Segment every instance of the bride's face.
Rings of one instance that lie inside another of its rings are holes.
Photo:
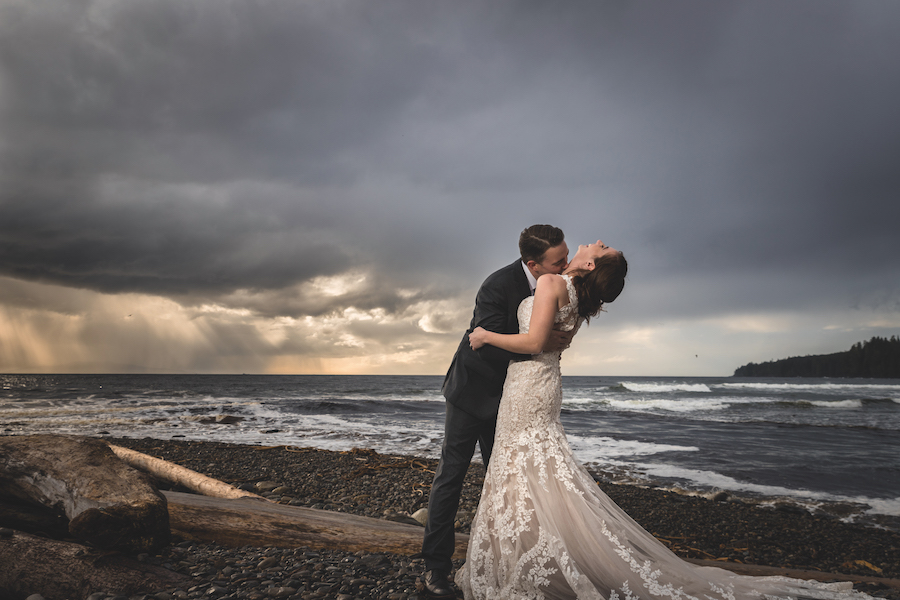
[[[597,240],[597,242],[592,244],[580,245],[575,255],[569,264],[568,270],[576,269],[593,270],[596,260],[606,254],[618,252],[613,248],[606,246],[601,240]]]

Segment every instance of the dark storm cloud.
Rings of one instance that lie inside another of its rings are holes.
[[[0,274],[108,292],[132,291],[167,295],[188,302],[246,302],[257,314],[301,316],[351,307],[401,312],[413,302],[472,287],[491,270],[514,256],[517,231],[535,221],[562,225],[572,246],[604,236],[631,257],[635,282],[645,279],[674,300],[647,309],[688,314],[746,306],[775,308],[821,302],[825,291],[847,304],[862,296],[894,298],[900,248],[897,157],[900,153],[900,77],[894,63],[900,52],[900,4],[880,2],[629,3],[625,2],[493,3],[160,1],[126,2],[0,2]],[[330,301],[296,295],[293,285],[354,270],[370,273],[364,288]],[[417,289],[403,297],[396,287]]]
[[[277,182],[281,179],[317,180],[341,168],[334,156],[343,129],[362,139],[386,123],[376,104],[393,105],[379,89],[402,95],[402,78],[385,68],[399,67],[387,51],[352,61],[341,55],[356,53],[342,41],[365,45],[365,39],[341,39],[317,28],[317,18],[342,18],[341,14],[317,15],[315,5],[296,12],[278,6],[261,18],[248,4],[152,3],[137,4],[61,3],[55,6],[13,5],[4,6],[4,130],[6,134],[2,269],[11,275],[109,291],[142,291],[167,294],[282,286],[316,275],[338,272],[350,262],[352,251],[341,251],[335,230],[342,215],[326,192],[314,195]]]

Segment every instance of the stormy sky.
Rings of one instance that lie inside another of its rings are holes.
[[[631,269],[624,293],[581,333],[564,360],[564,373],[599,375],[728,375],[747,362],[846,350],[853,342],[900,333],[900,3],[881,0],[566,2],[365,0],[0,0],[0,372],[375,373],[443,374],[468,320],[478,285],[490,272],[516,259],[518,232],[536,222],[562,227],[570,247],[600,239],[625,253]]]

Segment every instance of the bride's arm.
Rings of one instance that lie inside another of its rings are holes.
[[[559,275],[545,275],[538,278],[536,288],[528,334],[501,334],[485,330],[479,327],[469,334],[470,343],[473,349],[477,349],[485,345],[491,345],[511,352],[523,354],[537,354],[541,352],[550,336],[556,313],[563,302],[568,302],[568,298],[565,281]]]

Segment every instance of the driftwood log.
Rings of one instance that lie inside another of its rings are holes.
[[[251,499],[221,499],[166,491],[173,533],[189,539],[216,543],[227,547],[254,546],[307,547],[339,549],[350,552],[388,552],[410,555],[420,552],[424,530],[419,526],[337,512],[285,505]],[[456,534],[456,547],[453,558],[464,558],[468,539],[466,534]]]
[[[122,460],[129,465],[167,482],[176,484],[202,495],[223,498],[237,498],[248,497],[268,501],[261,496],[242,490],[224,482],[214,479],[182,466],[129,449],[114,445],[108,444],[112,451]]]
[[[185,538],[229,547],[256,546],[334,548],[350,552],[388,552],[410,555],[420,552],[423,533],[422,527],[354,515],[247,499],[222,499],[166,491],[173,532]],[[742,575],[763,576],[778,576],[825,581],[863,581],[900,589],[900,580],[787,568],[781,568],[712,560],[684,559],[697,565],[719,567]],[[465,559],[469,535],[456,534],[453,558]]]
[[[57,539],[71,539],[68,529],[68,519],[55,511],[46,507],[3,499],[0,499],[0,527],[18,530],[46,537]]]
[[[216,543],[228,547],[257,546],[335,548],[347,551],[388,552],[411,555],[421,551],[423,527],[343,513],[283,505],[271,502],[260,496],[234,487],[173,463],[111,444],[111,449],[128,464],[145,471],[154,477],[180,485],[203,495],[165,491],[172,532],[183,538]],[[464,558],[469,536],[457,533],[454,558]]]
[[[0,536],[0,598],[25,598],[33,594],[39,594],[47,598],[64,599],[87,598],[89,594],[100,591],[110,595],[132,596],[173,587],[185,587],[191,584],[190,578],[157,566],[145,564],[117,553],[98,552],[77,544],[43,538],[17,532],[10,536]]]
[[[347,551],[388,552],[413,555],[421,550],[423,531],[421,526],[315,509],[282,505],[271,502],[260,496],[234,487],[173,463],[110,444],[111,449],[123,460],[157,478],[180,485],[203,495],[165,491],[172,532],[182,537],[231,547],[260,546],[335,548]],[[457,534],[455,558],[464,558],[468,535]]]
[[[22,502],[42,505],[67,516],[69,533],[76,539],[98,548],[121,550],[127,552],[151,552],[167,544],[171,536],[165,497],[157,491],[146,476],[119,460],[105,442],[96,439],[69,436],[36,435],[32,436],[0,436],[0,495]]]

